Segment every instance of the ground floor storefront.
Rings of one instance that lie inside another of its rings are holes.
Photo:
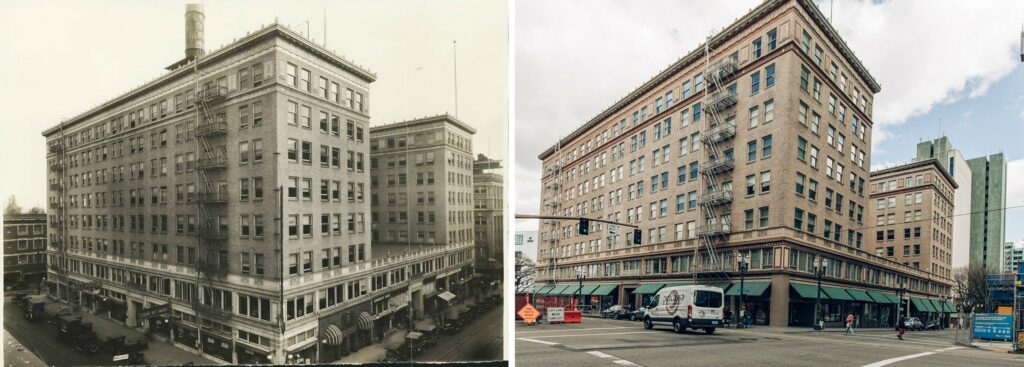
[[[854,326],[860,328],[894,327],[898,315],[917,317],[926,323],[933,321],[948,323],[950,313],[955,312],[951,302],[934,296],[904,294],[901,301],[898,290],[840,283],[830,280],[822,283],[820,289],[816,279],[785,274],[769,274],[722,282],[707,282],[703,284],[722,288],[725,296],[724,311],[728,322],[740,324],[746,320],[740,315],[749,315],[750,325],[813,327],[817,316],[825,328],[844,327],[848,315],[854,315]],[[691,278],[615,283],[583,283],[582,289],[578,283],[535,285],[533,294],[529,296],[537,307],[565,307],[576,301],[582,290],[583,305],[602,310],[614,305],[623,305],[635,310],[648,304],[653,296],[664,287],[695,284]]]

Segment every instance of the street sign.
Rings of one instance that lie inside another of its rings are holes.
[[[613,224],[609,224],[608,227],[608,233],[611,235],[617,235],[619,234],[618,229],[618,225]]]
[[[560,322],[564,322],[564,308],[560,307],[547,307],[547,319],[549,323]]]
[[[541,315],[538,310],[533,306],[527,302],[517,313],[527,324],[533,324],[536,320],[536,318]]]
[[[156,306],[141,310],[137,314],[137,319],[147,319],[156,316],[170,314],[171,310],[171,306],[170,303]]]
[[[113,358],[113,361],[117,361],[126,360],[129,358],[129,354],[123,354],[119,355],[115,355]]]

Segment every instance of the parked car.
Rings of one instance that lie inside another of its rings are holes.
[[[671,324],[673,332],[681,333],[688,328],[693,330],[702,329],[708,334],[713,334],[716,328],[723,325],[723,288],[701,285],[688,285],[667,287],[660,289],[649,305],[649,309],[644,318],[644,328],[653,329],[656,324]]]
[[[648,311],[648,307],[640,307],[640,308],[632,312],[630,320],[633,321],[642,321],[644,316],[645,316]]]
[[[625,319],[630,318],[632,311],[629,306],[617,305],[613,305],[606,309],[601,312],[602,318]]]
[[[906,326],[908,330],[920,331],[925,329],[925,325],[916,317],[908,317],[905,322]]]

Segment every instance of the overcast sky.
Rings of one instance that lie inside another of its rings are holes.
[[[505,160],[507,151],[508,79],[508,5],[503,1],[444,0],[440,1],[205,1],[205,32],[207,52],[217,48],[275,21],[305,34],[307,27],[317,43],[323,42],[325,9],[327,22],[326,47],[377,74],[378,80],[370,85],[371,125],[455,111],[452,40],[458,41],[458,117],[476,128],[474,152]],[[8,195],[16,195],[22,208],[46,204],[45,143],[41,131],[56,124],[63,118],[70,118],[164,74],[164,67],[184,58],[184,1],[99,1],[3,1],[0,5],[0,147],[0,194],[5,202]]]
[[[883,88],[874,103],[873,164],[909,162],[916,142],[938,136],[940,119],[954,144],[969,158],[1002,151],[1010,163],[1007,206],[1024,205],[1024,148],[1019,142],[1024,133],[1024,71],[1020,64],[1018,43],[1024,16],[1024,1],[968,2],[923,0],[892,1],[835,1],[833,24]],[[756,0],[726,1],[632,1],[588,0],[568,1],[520,0],[515,3],[516,172],[515,203],[518,213],[538,213],[540,200],[540,162],[537,155],[701,43],[715,29],[723,28],[761,2]],[[1007,221],[1007,240],[1024,239],[1024,209],[1010,210]],[[538,222],[517,220],[516,230],[536,230]],[[829,15],[829,2],[818,2],[824,14]]]

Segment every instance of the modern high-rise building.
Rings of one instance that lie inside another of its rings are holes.
[[[954,269],[967,266],[970,260],[971,236],[971,216],[966,214],[970,211],[972,194],[972,172],[961,152],[953,147],[946,135],[933,140],[918,143],[916,156],[914,162],[932,159],[938,160],[958,185],[958,189],[954,193],[954,206],[956,210],[953,214],[953,230],[952,265]]]
[[[929,159],[871,172],[868,218],[872,233],[868,235],[868,249],[879,256],[950,279],[952,278],[952,245],[955,234],[952,216],[954,212],[954,193],[958,186],[939,160]]]
[[[423,318],[434,312],[436,293],[461,284],[473,262],[472,246],[441,242],[438,246],[393,255],[373,248],[369,228],[370,202],[369,86],[376,75],[291,30],[274,23],[207,54],[203,52],[203,7],[189,4],[186,16],[186,58],[170,66],[164,75],[44,131],[48,150],[50,248],[49,286],[51,297],[80,305],[96,313],[162,336],[179,347],[200,352],[210,358],[230,364],[316,362],[332,362],[376,341],[392,326],[406,327],[408,317]],[[469,177],[471,158],[467,153],[464,165]],[[143,309],[150,318],[136,319]]]
[[[476,247],[477,271],[486,273],[496,279],[501,277],[501,271],[503,263],[503,247],[505,235],[504,228],[504,177],[495,171],[502,168],[499,160],[489,158],[482,154],[478,154],[473,170],[474,230]]]
[[[979,263],[989,268],[994,272],[999,272],[1003,264],[1001,245],[1005,238],[1006,163],[1002,153],[965,160],[961,153],[951,145],[947,137],[943,136],[934,140],[918,143],[917,148],[917,155],[914,161],[938,159],[960,186],[955,195],[955,204],[959,211],[954,214],[954,268],[965,266],[969,263]]]
[[[24,282],[28,285],[37,285],[46,274],[47,254],[47,233],[46,229],[47,221],[47,214],[9,214],[4,216],[3,256],[4,260],[4,284],[11,285]]]
[[[372,237],[375,244],[399,251],[405,244],[426,245],[447,244],[472,245],[474,241],[473,228],[473,170],[472,137],[476,130],[452,116],[448,114],[370,127],[370,163],[373,174],[371,178],[373,220]]]
[[[1024,241],[1021,241],[1018,245],[1013,242],[1006,242],[1004,245],[1004,259],[1003,272],[1010,273],[1020,273],[1022,269],[1021,267],[1024,262]]]
[[[972,172],[971,203],[971,239],[970,258],[972,262],[980,262],[993,272],[1000,272],[1003,264],[1001,244],[1005,242],[1006,175],[1007,171],[1006,161],[1002,153],[966,160]]]
[[[881,88],[811,0],[770,0],[764,2],[596,116],[542,153],[542,215],[598,218],[639,226],[643,244],[632,245],[632,236],[609,234],[607,225],[591,222],[590,235],[578,235],[577,221],[545,220],[540,229],[537,294],[541,302],[578,293],[577,275],[587,276],[583,288],[586,303],[642,305],[659,289],[670,284],[712,283],[726,290],[728,308],[739,314],[739,294],[744,294],[755,324],[811,326],[815,313],[817,270],[823,275],[822,320],[828,325],[840,325],[847,311],[857,314],[862,326],[892,325],[899,300],[916,300],[904,310],[930,319],[952,310],[938,299],[949,294],[949,278],[880,256],[868,249],[865,237],[874,234],[864,206],[868,206],[873,97]],[[740,286],[740,259],[748,265],[743,290]]]

